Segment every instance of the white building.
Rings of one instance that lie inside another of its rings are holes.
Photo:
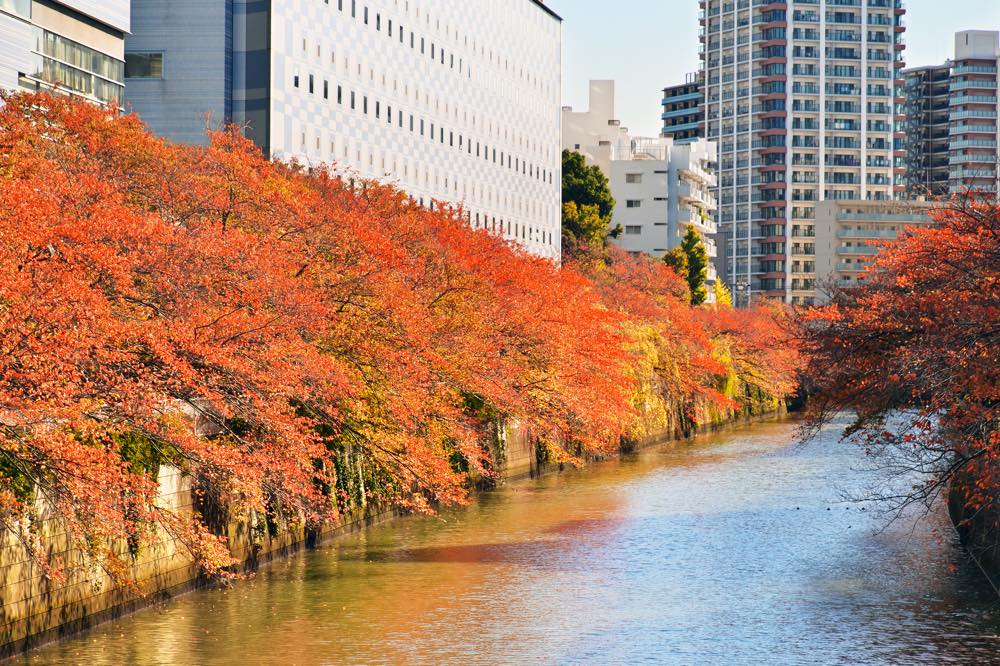
[[[717,145],[701,138],[680,145],[670,138],[633,138],[614,116],[614,81],[590,81],[590,109],[577,113],[567,106],[563,110],[563,149],[578,151],[605,172],[616,203],[612,227],[622,226],[623,232],[615,242],[628,251],[659,256],[678,246],[691,226],[698,231],[710,256],[709,283],[714,283],[716,276],[714,262],[717,255],[715,236],[717,231],[714,215],[717,205],[711,190],[717,185],[714,173]]]
[[[124,77],[124,35],[129,30],[130,0],[0,0],[0,88],[7,90],[50,90],[54,89],[101,104],[122,100]]]
[[[561,20],[539,0],[290,0],[272,4],[243,0],[207,3],[202,0],[133,0],[133,30],[126,43],[128,67],[127,100],[157,134],[182,142],[203,142],[207,117],[244,124],[250,137],[270,156],[313,164],[332,163],[359,177],[391,181],[426,206],[441,202],[464,203],[472,226],[491,230],[522,243],[530,252],[559,260],[561,245],[561,158],[560,154]]]

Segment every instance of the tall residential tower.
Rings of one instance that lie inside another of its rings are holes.
[[[901,171],[897,173],[894,134],[902,62],[903,0],[701,0],[702,48],[707,138],[719,142],[719,223],[724,247],[719,267],[741,304],[761,295],[798,303],[813,302],[815,277],[814,217],[817,203],[827,200],[887,200],[893,197]]]
[[[960,32],[955,35],[955,58],[951,65],[950,99],[949,188],[953,193],[969,189],[997,193],[1000,175],[998,164],[998,142],[1000,135],[998,88],[998,66],[1000,62],[1000,32],[974,30]]]

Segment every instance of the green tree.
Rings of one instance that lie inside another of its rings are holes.
[[[707,298],[707,291],[706,287],[709,257],[707,250],[700,236],[693,226],[689,226],[686,234],[680,246],[687,256],[688,262],[687,280],[691,291],[691,301],[693,305],[701,305]]]
[[[686,234],[680,245],[664,255],[663,261],[687,281],[691,294],[691,303],[698,306],[707,300],[707,280],[709,256],[706,248],[700,236],[694,228],[689,226]]]
[[[663,261],[675,271],[678,275],[687,280],[689,268],[688,257],[685,251],[680,247],[675,247],[664,255]]]
[[[562,162],[563,172],[562,186],[563,218],[562,223],[563,235],[571,240],[571,245],[578,244],[593,246],[603,246],[609,237],[617,237],[621,232],[620,228],[609,229],[615,205],[615,201],[611,193],[607,178],[599,167],[587,164],[584,156],[577,152],[564,150]]]

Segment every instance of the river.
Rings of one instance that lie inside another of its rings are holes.
[[[255,578],[224,589],[198,591],[31,653],[13,663],[114,665],[127,664],[269,665],[316,664],[973,664],[1000,663],[1000,606],[984,577],[958,546],[943,510],[886,525],[867,507],[843,499],[869,482],[861,452],[838,442],[835,429],[804,445],[796,444],[794,424],[786,420],[734,429],[569,472],[517,483],[483,496],[471,506],[432,518],[412,518],[386,524],[263,568]]]

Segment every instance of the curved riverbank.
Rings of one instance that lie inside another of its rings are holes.
[[[517,483],[485,494],[473,506],[434,518],[409,518],[361,532],[264,567],[254,580],[186,596],[20,658],[15,663],[163,664],[462,663],[816,663],[990,663],[1000,651],[1000,615],[994,595],[958,544],[943,508],[929,517],[911,517],[885,528],[870,512],[840,499],[869,481],[860,451],[838,443],[835,430],[804,446],[794,443],[794,423],[780,422],[726,430],[674,446],[654,448],[578,470]]]

